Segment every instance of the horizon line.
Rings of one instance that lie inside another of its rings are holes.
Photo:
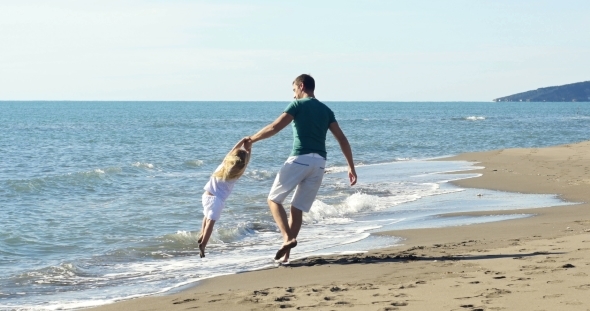
[[[26,99],[28,100],[0,100],[0,103],[7,102],[106,102],[150,102],[154,103],[159,102],[184,102],[188,103],[193,102],[193,103],[206,102],[232,102],[239,103],[262,102],[270,103],[273,102],[288,102],[292,101],[291,99],[287,100],[33,100]],[[415,100],[416,101],[408,100],[320,100],[323,102],[368,102],[391,103],[427,103],[434,102],[438,103],[445,102],[463,102],[467,103],[480,102],[486,102],[495,103],[494,100],[487,101],[469,100],[425,100],[421,101]]]

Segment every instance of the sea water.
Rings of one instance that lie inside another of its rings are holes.
[[[274,266],[272,258],[281,243],[281,237],[266,205],[266,197],[276,173],[291,150],[292,132],[288,127],[275,136],[254,145],[252,159],[245,174],[237,183],[207,248],[207,258],[199,258],[196,240],[203,216],[200,198],[207,179],[233,145],[242,137],[253,134],[280,115],[288,102],[0,102],[0,310],[55,310],[82,308],[145,295],[168,292],[206,278]],[[310,213],[305,214],[298,246],[292,252],[293,259],[320,254],[348,253],[403,244],[401,239],[370,234],[383,230],[453,226],[531,216],[517,213],[510,216],[439,217],[446,213],[491,210],[513,210],[566,204],[553,195],[527,195],[476,189],[464,189],[451,185],[449,181],[478,175],[452,173],[476,168],[477,164],[458,161],[435,161],[441,157],[467,152],[516,147],[540,147],[582,141],[590,138],[590,106],[586,103],[435,103],[328,102],[353,149],[359,180],[355,187],[348,186],[345,161],[334,138],[328,133],[328,170],[321,189]]]

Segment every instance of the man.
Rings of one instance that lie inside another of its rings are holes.
[[[325,145],[327,129],[329,129],[338,142],[348,164],[348,173],[351,186],[355,184],[357,179],[351,148],[349,142],[337,123],[333,112],[327,106],[316,99],[314,95],[315,81],[310,75],[304,74],[297,77],[292,84],[294,99],[276,120],[262,129],[254,135],[249,137],[252,143],[268,138],[278,133],[290,123],[293,122],[293,149],[289,157],[277,175],[268,197],[267,201],[273,217],[283,236],[284,242],[275,255],[275,260],[289,261],[290,249],[297,245],[296,239],[301,227],[303,212],[308,212],[317,194],[323,178],[327,154]],[[282,204],[285,198],[295,189],[291,204],[289,222]]]

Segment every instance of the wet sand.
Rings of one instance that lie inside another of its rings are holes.
[[[457,181],[458,186],[527,193],[557,194],[565,200],[581,204],[516,211],[515,214],[534,214],[534,217],[458,227],[390,231],[379,233],[407,238],[403,246],[377,250],[357,255],[312,257],[293,262],[288,266],[213,278],[202,282],[197,286],[172,295],[144,297],[89,309],[99,311],[118,310],[404,310],[590,310],[590,203],[590,146],[590,141],[545,148],[511,149],[462,154],[448,159],[478,162],[483,169],[469,172],[482,173],[481,177]],[[508,214],[512,211],[469,213],[475,215]]]

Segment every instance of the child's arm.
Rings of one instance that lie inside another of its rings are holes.
[[[237,150],[235,149],[240,149],[245,143],[247,139],[246,138],[242,138],[228,153],[226,156],[226,157],[232,153],[232,151]]]

